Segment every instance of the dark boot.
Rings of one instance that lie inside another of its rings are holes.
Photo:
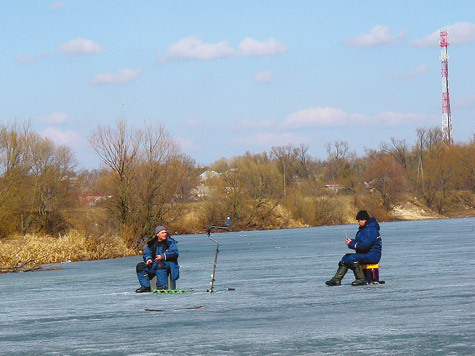
[[[140,288],[136,289],[136,291],[134,292],[138,293],[142,293],[151,292],[151,287],[147,287],[141,286]]]
[[[335,275],[330,280],[325,282],[326,285],[331,286],[340,286],[341,284],[341,280],[345,275],[347,272],[348,268],[344,263],[340,261],[339,263],[339,267]]]
[[[157,285],[156,290],[167,290],[167,286],[158,286]]]
[[[363,271],[359,262],[355,262],[352,267],[353,272],[355,277],[355,281],[352,282],[353,287],[354,286],[365,285],[367,284],[365,276]]]

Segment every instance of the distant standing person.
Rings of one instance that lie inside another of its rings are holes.
[[[366,285],[366,280],[361,265],[364,264],[376,264],[380,261],[382,248],[382,241],[379,233],[380,227],[378,223],[374,217],[370,217],[366,210],[360,210],[355,218],[358,220],[359,228],[354,239],[346,238],[346,244],[349,248],[357,251],[353,254],[346,254],[339,263],[339,267],[335,275],[330,280],[325,282],[327,286],[337,286],[341,285],[341,281],[349,268],[353,270],[356,280],[352,284],[353,286]]]
[[[151,286],[150,281],[156,274],[157,278],[157,288],[162,290],[167,289],[168,273],[170,273],[172,280],[177,280],[179,277],[179,271],[178,258],[179,254],[176,241],[169,236],[165,227],[163,226],[157,226],[154,230],[155,237],[148,242],[143,254],[143,262],[137,263],[136,270],[140,286],[135,292],[138,293],[151,292]]]

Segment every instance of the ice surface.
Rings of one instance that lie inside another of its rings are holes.
[[[205,292],[209,285],[216,245],[204,235],[178,236],[181,268],[178,288],[194,288],[195,292],[180,294],[135,294],[138,284],[135,273],[135,265],[141,257],[62,264],[62,269],[43,272],[0,275],[0,355],[155,355],[161,354],[200,355],[409,355],[451,355],[474,354],[475,281],[474,277],[475,233],[475,218],[461,219],[382,223],[383,257],[380,263],[380,278],[387,284],[376,286],[351,287],[353,276],[350,270],[340,287],[328,287],[324,284],[336,271],[338,260],[349,251],[344,243],[346,231],[352,237],[358,226],[353,225],[253,232],[222,233],[213,235],[220,243],[215,285],[216,293],[210,294]],[[163,312],[148,312],[144,309],[163,309]],[[204,306],[196,310],[185,309],[196,306]]]

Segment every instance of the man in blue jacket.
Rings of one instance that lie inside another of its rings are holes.
[[[176,281],[179,277],[178,253],[177,242],[169,236],[165,227],[163,226],[157,226],[154,230],[155,237],[148,242],[143,254],[143,262],[138,263],[136,267],[137,276],[141,287],[136,290],[137,293],[151,292],[151,288],[150,279],[157,275],[157,289],[167,289],[168,273],[170,273],[172,280]]]
[[[381,257],[382,243],[381,238],[379,233],[380,227],[375,218],[369,216],[366,210],[362,210],[357,213],[356,219],[359,225],[359,229],[356,235],[355,239],[346,238],[346,245],[351,249],[353,249],[357,252],[353,254],[346,254],[339,263],[339,267],[334,277],[324,283],[329,286],[337,286],[341,285],[341,280],[345,275],[349,267],[353,270],[355,277],[355,281],[351,283],[353,286],[366,285],[366,280],[361,265],[364,264],[377,264]]]

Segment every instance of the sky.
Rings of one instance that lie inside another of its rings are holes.
[[[360,156],[368,149],[378,149],[382,142],[389,143],[391,138],[405,139],[411,147],[415,142],[417,128],[441,127],[442,98],[439,30],[449,30],[449,76],[454,142],[468,142],[475,135],[475,0],[442,1],[272,0],[107,1],[79,0],[52,1],[0,0],[1,55],[0,60],[0,123],[30,122],[33,130],[61,145],[69,146],[77,158],[79,168],[92,169],[101,167],[101,162],[88,143],[88,139],[99,126],[114,127],[119,120],[124,120],[130,128],[144,128],[147,123],[162,124],[185,153],[201,165],[209,165],[224,157],[229,159],[247,153],[269,152],[272,146],[309,145],[308,154],[317,159],[326,159],[325,144],[343,140]]]

